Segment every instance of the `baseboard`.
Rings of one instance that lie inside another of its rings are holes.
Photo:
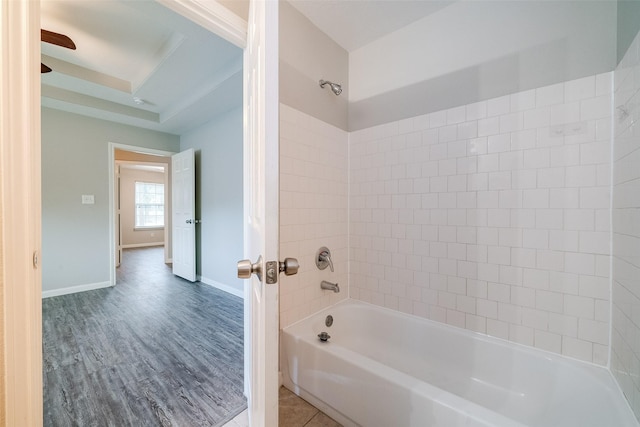
[[[207,277],[198,276],[198,280],[203,283],[221,290],[244,299],[244,289],[240,287],[237,287],[221,283],[211,279],[205,278]]]
[[[135,248],[150,247],[160,246],[164,246],[164,242],[151,242],[149,243],[128,244],[122,246],[123,249]]]
[[[110,287],[111,283],[108,281],[96,283],[89,284],[79,285],[63,288],[48,290],[42,292],[42,298],[46,298],[64,295],[87,291]]]

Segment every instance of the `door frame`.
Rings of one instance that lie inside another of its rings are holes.
[[[115,225],[116,215],[115,192],[115,153],[116,149],[144,154],[154,155],[164,157],[169,157],[176,153],[168,151],[124,144],[108,142],[109,182],[108,198],[109,202],[109,266],[110,276],[109,280],[110,286],[116,286],[116,262],[115,258],[116,246],[116,234],[118,231]],[[171,246],[171,235],[170,233],[171,221],[170,217],[167,225],[167,211],[169,208],[165,202],[165,227],[164,231],[165,243],[165,263],[167,260],[167,253],[166,248]],[[167,188],[168,176],[170,173],[170,164],[168,165],[169,170],[165,174],[165,188]]]
[[[42,296],[40,259],[41,247],[41,154],[40,61],[40,2],[3,0],[0,4],[0,171],[0,285],[0,405],[0,425],[42,426],[43,421],[42,362]]]
[[[0,5],[0,119],[0,166],[3,172],[0,176],[0,276],[0,311],[3,319],[0,325],[0,339],[8,345],[0,346],[0,363],[3,367],[0,377],[0,425],[27,425],[37,427],[43,424],[41,297],[42,299],[40,262],[41,242],[41,176],[40,153],[41,142],[40,99],[40,1],[2,1]],[[157,0],[158,2],[206,28],[244,50],[246,43],[247,22],[216,2],[201,0]],[[115,237],[110,241],[110,264],[115,264]],[[113,216],[109,225],[113,237]]]

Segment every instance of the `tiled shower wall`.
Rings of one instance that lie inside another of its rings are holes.
[[[640,417],[640,107],[640,37],[638,35],[615,71],[614,122],[615,135],[613,155],[613,200],[612,213],[613,235],[613,313],[611,369],[621,386],[637,417]]]
[[[292,276],[280,276],[280,326],[284,327],[348,297],[348,196],[348,133],[281,103],[280,110],[280,254],[282,258],[289,256],[297,257],[300,264],[299,274]],[[321,271],[315,265],[315,255],[321,246],[327,246],[331,252],[335,271],[331,272],[329,268]],[[339,283],[342,292],[338,293],[320,289],[321,280]]]
[[[608,363],[610,276],[610,198],[611,100],[612,73],[606,73],[420,116],[350,133],[350,194],[349,198],[350,278],[350,297],[599,364]]]

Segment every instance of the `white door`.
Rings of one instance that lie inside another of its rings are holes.
[[[115,217],[115,240],[116,238],[115,247],[116,245],[115,263],[116,267],[119,267],[122,261],[122,235],[121,212],[121,198],[120,185],[121,181],[120,172],[121,168],[120,164],[116,163],[115,168],[114,181],[114,187]]]
[[[250,2],[247,44],[244,55],[245,97],[244,173],[245,257],[266,273],[265,261],[278,261],[279,230],[278,215],[278,137],[278,2],[258,0]],[[278,345],[279,333],[278,284],[265,284],[265,273],[260,278],[253,274],[245,286],[245,389],[248,399],[249,420],[252,427],[274,427],[278,425]]]
[[[172,253],[173,261],[172,273],[192,282],[196,282],[195,243],[195,156],[192,148],[172,156],[172,233],[173,249]]]

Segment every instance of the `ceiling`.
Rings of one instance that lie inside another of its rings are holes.
[[[43,106],[179,135],[204,123],[216,115],[240,106],[242,102],[242,50],[154,1],[98,0],[41,0],[41,28],[67,35],[75,42],[77,49],[71,50],[42,42],[42,61],[54,71],[41,75]]]
[[[130,125],[180,135],[205,123],[215,116],[240,106],[242,102],[242,50],[153,0],[41,0],[41,25],[43,29],[67,35],[75,42],[77,49],[71,50],[46,43],[41,44],[42,62],[52,68],[52,72],[41,75],[42,106]],[[294,0],[292,4],[347,51],[351,51],[448,5],[454,0],[433,1],[379,0]],[[234,7],[248,2],[242,0],[233,0]],[[246,14],[246,4],[236,12]]]
[[[350,52],[422,18],[434,13],[455,2],[457,0],[290,0],[290,3],[326,34],[347,51]]]

